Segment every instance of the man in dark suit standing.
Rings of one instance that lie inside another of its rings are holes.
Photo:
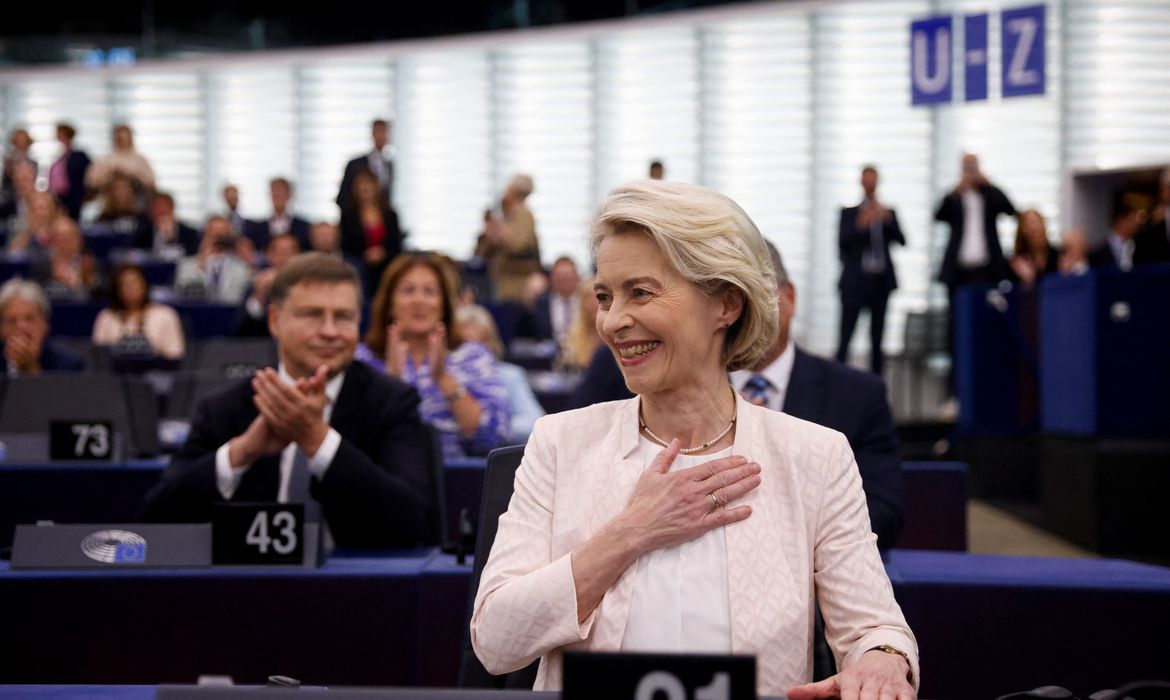
[[[373,144],[372,150],[351,160],[347,163],[336,200],[338,207],[346,207],[351,201],[351,189],[353,180],[359,171],[365,169],[373,173],[377,179],[385,201],[393,205],[393,180],[394,174],[393,161],[385,157],[383,151],[390,142],[390,123],[383,119],[377,119],[372,122],[371,129]]]
[[[1111,228],[1106,240],[1090,252],[1089,261],[1091,267],[1099,269],[1111,269],[1126,272],[1130,271],[1138,261],[1136,240],[1146,223],[1146,213],[1132,194],[1121,192],[1114,199],[1111,217]]]
[[[200,232],[185,224],[176,217],[174,197],[170,194],[165,192],[157,192],[151,199],[149,211],[152,226],[148,229],[142,226],[137,230],[132,240],[132,245],[137,248],[148,251],[157,258],[168,260],[177,260],[183,257],[197,254],[201,237]]]
[[[412,387],[352,360],[359,332],[361,290],[357,273],[340,259],[317,252],[295,257],[277,276],[269,293],[268,325],[278,346],[279,367],[260,370],[256,375],[202,401],[195,410],[189,438],[146,498],[143,516],[150,521],[197,522],[209,520],[213,503],[226,500],[304,502],[309,520],[319,507],[339,547],[404,547],[435,541],[437,510],[428,465],[431,437],[418,418],[419,396]]]
[[[17,278],[10,280],[0,287],[0,356],[4,363],[4,373],[8,376],[24,376],[37,375],[43,372],[82,371],[84,367],[83,359],[57,346],[48,340],[50,305],[46,296],[37,283]]]
[[[949,384],[952,395],[955,391],[954,378],[956,298],[957,290],[964,285],[976,283],[994,283],[1010,277],[1010,269],[999,240],[997,222],[999,215],[1016,215],[1016,210],[1004,192],[989,181],[981,172],[977,155],[965,154],[962,160],[962,172],[959,184],[944,197],[935,213],[935,220],[946,223],[949,228],[949,237],[937,279],[948,288],[948,343],[952,360]]]
[[[49,189],[58,199],[74,221],[79,221],[81,209],[86,196],[85,181],[86,174],[91,164],[91,160],[85,152],[72,148],[77,131],[71,124],[61,123],[56,126],[56,135],[64,151],[49,169]]]
[[[790,337],[790,325],[795,312],[795,289],[789,279],[778,251],[769,243],[779,291],[780,330],[776,342],[753,370],[742,370],[731,373],[732,385],[750,401],[838,431],[845,435],[854,453],[867,501],[871,527],[882,550],[895,546],[902,527],[903,493],[900,447],[882,380],[878,377],[805,352],[795,346]]]
[[[295,236],[302,250],[308,250],[310,246],[310,225],[308,221],[295,215],[289,207],[294,192],[292,184],[287,178],[279,177],[271,180],[269,184],[273,213],[268,219],[254,222],[247,234],[251,239],[257,250],[265,250],[272,239],[283,234],[291,234]]]
[[[1160,173],[1157,198],[1149,213],[1147,224],[1135,239],[1134,264],[1139,265],[1170,262],[1170,167]]]
[[[858,206],[843,208],[840,215],[838,239],[842,268],[839,284],[842,310],[837,360],[843,363],[847,361],[849,346],[859,315],[864,308],[870,312],[871,371],[881,377],[883,359],[882,342],[887,303],[890,293],[898,287],[890,251],[891,244],[906,244],[894,211],[885,207],[876,197],[878,173],[875,167],[866,165],[860,175],[865,198]]]

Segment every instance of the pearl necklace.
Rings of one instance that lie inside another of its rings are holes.
[[[682,448],[678,451],[683,454],[692,454],[704,450],[717,443],[730,432],[736,422],[736,416],[733,415],[732,419],[723,431],[713,438],[695,447],[687,448]],[[644,421],[640,411],[639,412],[639,423],[641,428],[653,442],[663,447],[668,447],[669,443],[651,430]]]

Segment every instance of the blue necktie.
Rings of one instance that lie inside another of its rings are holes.
[[[745,399],[752,403],[758,400],[767,406],[768,401],[768,389],[771,385],[770,381],[762,375],[757,373],[752,375],[752,377],[744,384],[742,392]]]

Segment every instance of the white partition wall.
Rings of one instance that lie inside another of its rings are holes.
[[[943,301],[933,280],[946,232],[931,217],[938,199],[957,180],[959,155],[968,150],[981,155],[985,171],[1022,207],[1036,207],[1046,216],[1054,239],[1068,218],[1062,188],[1071,172],[1170,163],[1170,3],[1160,0],[843,0],[761,3],[617,22],[341,49],[239,55],[107,70],[61,69],[0,72],[0,131],[27,125],[37,142],[33,155],[46,167],[56,156],[52,124],[65,119],[79,127],[78,143],[95,157],[108,151],[111,124],[127,120],[156,169],[160,186],[175,193],[181,215],[194,222],[221,208],[220,189],[226,181],[240,185],[246,215],[268,214],[267,181],[280,174],[296,183],[295,207],[310,219],[337,219],[336,192],[345,161],[369,149],[371,119],[393,119],[394,199],[412,248],[436,248],[459,258],[470,254],[485,209],[494,207],[513,173],[530,172],[537,186],[531,201],[546,262],[566,253],[589,265],[583,234],[593,208],[608,188],[644,174],[651,159],[663,160],[668,178],[712,185],[738,200],[783,253],[799,294],[796,336],[815,351],[834,350],[838,324],[836,231],[839,208],[857,202],[859,167],[872,162],[881,172],[880,196],[897,210],[909,244],[894,254],[901,284],[887,326],[887,351],[899,349],[904,313]],[[963,102],[962,31],[955,32],[954,103],[916,108],[910,105],[910,22],[934,15],[951,16],[960,31],[964,15],[987,13],[989,99]],[[1001,98],[1000,11],[1039,3],[1046,7],[1046,93],[1040,97]],[[864,321],[854,340],[854,353],[865,351]],[[1015,223],[1004,220],[1001,235],[1009,247]]]

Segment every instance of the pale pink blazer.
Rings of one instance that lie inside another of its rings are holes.
[[[814,599],[820,599],[828,639],[840,668],[846,668],[872,647],[885,643],[908,653],[915,681],[919,679],[917,644],[894,597],[871,531],[861,481],[849,444],[840,433],[737,399],[738,422],[732,454],[748,456],[762,465],[762,485],[738,502],[753,505],[751,517],[725,528],[733,653],[757,656],[758,693],[782,696],[791,686],[811,681]],[[541,658],[535,690],[558,690],[561,686],[563,650],[619,651],[630,608],[636,565],[622,574],[593,613],[579,626],[570,553],[626,506],[645,464],[632,458],[638,445],[638,398],[546,416],[538,421],[525,450],[508,510],[499,518],[499,530],[482,575],[470,626],[473,648],[488,671],[497,674],[513,671]]]

